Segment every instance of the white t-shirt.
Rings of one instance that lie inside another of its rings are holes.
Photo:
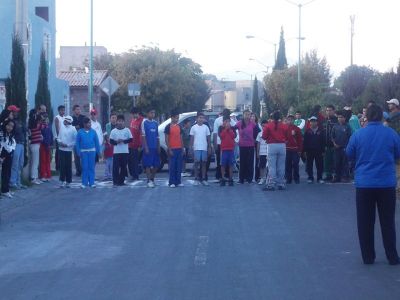
[[[200,126],[196,124],[191,127],[190,133],[191,134],[189,135],[194,137],[194,141],[193,148],[195,151],[199,151],[199,150],[203,151],[207,151],[208,149],[207,137],[210,136],[210,131],[207,125],[204,124]]]
[[[101,125],[98,121],[95,121],[91,120],[91,127],[96,133],[98,137],[99,143],[99,145],[102,145],[103,143],[103,134],[102,130]]]
[[[58,116],[54,117],[53,127],[52,130],[53,128],[53,133],[54,139],[57,139],[57,133],[55,124],[55,120],[58,119],[59,123],[59,133],[64,126],[65,128],[64,122],[65,118],[65,114],[64,116],[56,115]]]
[[[221,144],[221,140],[218,134],[219,127],[223,125],[223,116],[219,116],[214,122],[213,130],[213,134],[217,133],[217,145],[219,145]],[[236,122],[234,120],[230,119],[230,124],[232,127],[236,125]]]
[[[131,139],[132,135],[130,129],[125,127],[126,128],[121,129],[115,128],[111,131],[110,135],[110,139],[113,139],[114,141]],[[128,144],[124,143],[119,143],[121,144],[114,145],[114,154],[125,153],[129,153],[129,151]]]
[[[259,132],[257,136],[256,141],[260,143],[259,151],[259,155],[267,155],[267,145],[266,141],[262,138],[262,132],[263,131]]]

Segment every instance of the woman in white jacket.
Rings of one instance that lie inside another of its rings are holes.
[[[72,116],[66,116],[64,119],[64,126],[61,128],[57,139],[59,147],[60,180],[60,188],[69,187],[72,181],[72,152],[76,142],[76,138],[77,132],[74,126],[71,125],[73,121]]]

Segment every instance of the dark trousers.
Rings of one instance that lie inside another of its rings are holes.
[[[137,180],[139,179],[140,169],[139,171],[140,153],[139,149],[137,149],[129,148],[128,167],[129,173],[132,178],[132,179]]]
[[[389,261],[394,261],[398,260],[398,254],[396,248],[395,216],[396,198],[396,192],[395,187],[391,188],[356,188],[356,194],[357,216],[358,233],[362,257],[365,263],[372,263],[375,259],[374,236],[375,212],[377,206],[382,235],[386,256]]]
[[[59,155],[59,156],[60,177],[59,178],[61,182],[65,182],[70,183],[72,182],[72,151],[64,151],[60,150],[58,151]]]
[[[292,182],[293,178],[295,182],[299,181],[300,176],[299,175],[299,163],[300,157],[298,152],[296,151],[292,151],[288,150],[286,151],[285,172],[285,177],[288,182]]]
[[[9,192],[9,188],[11,173],[11,169],[13,157],[12,154],[8,153],[5,150],[2,152],[6,154],[5,155],[4,160],[2,164],[1,177],[1,193],[7,193]]]
[[[173,155],[169,157],[169,166],[168,164],[169,172],[169,184],[172,185],[172,184],[177,185],[181,184],[181,180],[182,164],[183,160],[182,157],[182,150],[181,148],[179,149],[172,149],[172,153]]]
[[[244,182],[245,180],[248,182],[252,182],[253,178],[254,170],[254,147],[240,147],[240,163],[239,178],[240,182]]]
[[[313,165],[315,160],[315,163],[317,171],[317,180],[321,180],[322,178],[324,164],[323,161],[323,153],[320,151],[307,151],[306,154],[307,157],[306,162],[306,171],[308,175],[308,179],[314,180]]]
[[[260,180],[260,161],[259,157],[256,156],[255,159],[255,174],[254,178],[256,181]]]
[[[221,169],[221,147],[219,144],[215,150],[216,166],[216,179],[218,179],[218,180],[222,178]]]
[[[57,139],[55,141],[55,167],[56,171],[59,171],[60,170],[59,153],[59,147]]]
[[[128,159],[128,153],[118,153],[113,155],[113,181],[114,185],[122,185],[124,182],[126,175]]]
[[[341,180],[342,177],[348,177],[348,162],[346,154],[344,148],[336,148],[334,153],[335,169],[335,175],[337,180]]]
[[[77,176],[81,176],[82,173],[81,160],[77,153],[76,152],[75,148],[74,150],[74,159],[76,174]]]

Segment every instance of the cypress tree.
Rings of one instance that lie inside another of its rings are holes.
[[[51,99],[50,92],[48,86],[48,69],[45,52],[44,49],[42,49],[40,57],[39,73],[38,78],[37,88],[35,96],[35,106],[38,107],[42,104],[46,106],[50,121],[51,120],[53,119],[53,114],[51,104]]]
[[[253,87],[252,104],[252,112],[256,114],[258,118],[260,115],[260,103],[258,89],[258,82],[257,77],[256,75],[254,80]]]
[[[26,84],[25,79],[25,73],[26,71],[24,59],[24,52],[20,37],[14,33],[12,40],[12,56],[10,70],[10,77],[7,83],[9,90],[6,94],[6,105],[14,105],[18,106],[21,110],[20,112],[21,120],[26,120],[27,116]]]
[[[282,70],[287,68],[287,62],[285,46],[284,31],[282,26],[281,28],[280,39],[279,46],[276,63],[274,67],[274,70]]]

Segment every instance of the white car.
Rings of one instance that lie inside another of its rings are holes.
[[[161,162],[160,171],[168,161],[167,151],[167,147],[165,141],[165,136],[164,131],[166,126],[172,122],[170,118],[165,121],[159,125],[158,129],[159,133],[161,153],[160,157]],[[178,122],[182,127],[185,120],[190,119],[191,127],[196,121],[197,112],[186,112],[188,113],[183,113],[179,115],[179,120]],[[211,131],[211,137],[213,136],[212,132],[214,124],[214,122],[218,117],[220,113],[218,112],[204,112],[205,117],[207,121]],[[242,113],[234,113],[240,119]],[[211,159],[214,160],[214,154]]]

